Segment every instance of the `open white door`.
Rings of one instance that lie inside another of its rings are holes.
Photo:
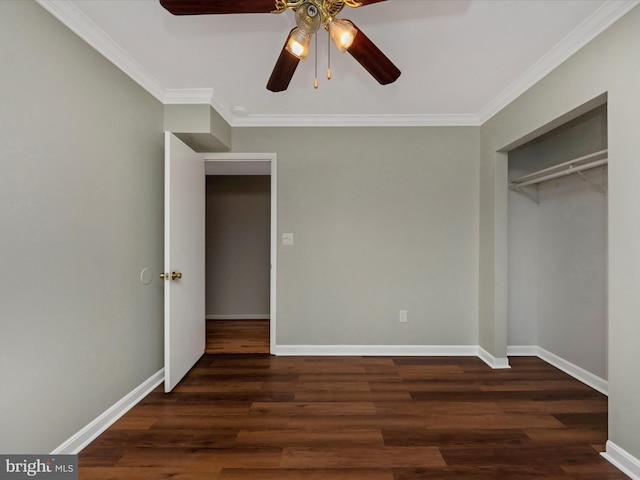
[[[165,392],[171,391],[204,353],[206,342],[205,297],[205,178],[203,157],[195,152],[171,133],[165,132],[165,234],[164,283],[165,361]]]

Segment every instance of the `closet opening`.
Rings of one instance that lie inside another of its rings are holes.
[[[607,389],[607,290],[607,187],[608,142],[607,137],[607,107],[604,103],[509,151],[508,159],[508,344],[511,351],[529,352],[540,356],[604,393]]]

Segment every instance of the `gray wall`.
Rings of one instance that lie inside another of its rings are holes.
[[[270,312],[270,198],[271,177],[266,175],[207,175],[206,194],[206,316],[242,316],[249,318],[256,316],[268,316]]]
[[[539,228],[539,300],[538,345],[602,378],[607,380],[607,348],[606,275],[607,199],[576,175],[540,185]],[[597,183],[606,182],[606,174],[601,168],[586,174]]]
[[[637,380],[637,366],[640,362],[638,343],[640,328],[636,313],[640,308],[637,287],[640,283],[640,224],[637,220],[637,206],[640,202],[640,191],[637,187],[637,179],[640,174],[640,147],[637,116],[640,109],[640,64],[637,53],[640,49],[640,8],[636,8],[578,52],[481,127],[480,220],[480,273],[483,284],[480,291],[480,344],[499,357],[506,355],[506,308],[507,170],[505,150],[520,139],[546,126],[582,105],[606,93],[608,105],[609,184],[608,205],[608,312],[609,434],[610,440],[636,457],[640,457],[640,384]]]
[[[34,2],[3,0],[0,4],[0,165],[0,252],[4,274],[0,276],[0,376],[3,390],[0,399],[0,453],[45,453],[51,451],[163,366],[162,286],[156,277],[162,266],[163,192],[163,162],[162,105]],[[139,282],[144,267],[153,269],[153,281],[148,287]]]
[[[234,150],[240,152],[278,152],[278,231],[294,233],[294,246],[278,246],[277,345],[378,345],[477,345],[477,237],[478,155],[479,128],[475,127],[438,127],[434,128],[245,128],[233,130]],[[400,324],[397,317],[400,309],[408,309],[409,323]]]
[[[538,345],[539,269],[540,232],[539,221],[539,207],[530,198],[521,193],[510,191],[508,195],[508,327],[508,346],[533,346]],[[515,178],[526,173],[514,174]]]

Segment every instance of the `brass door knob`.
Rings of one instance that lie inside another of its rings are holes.
[[[181,279],[182,277],[182,273],[180,272],[172,272],[171,274],[167,273],[160,273],[160,278],[162,279],[169,280],[169,278],[172,280]]]

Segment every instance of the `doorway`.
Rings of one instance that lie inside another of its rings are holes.
[[[272,353],[275,348],[275,280],[277,191],[275,154],[251,154],[222,153],[205,155],[205,171],[207,188],[206,253],[206,283],[207,353]]]

